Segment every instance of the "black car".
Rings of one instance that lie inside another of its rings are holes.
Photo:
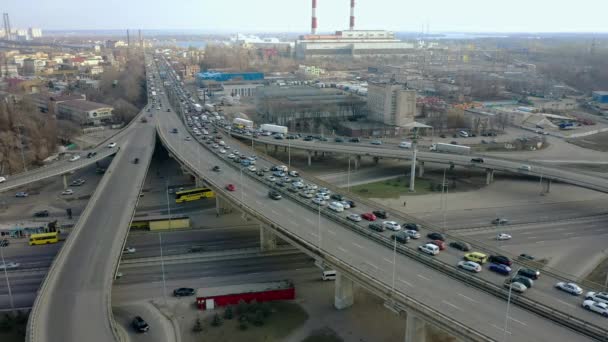
[[[339,201],[343,201],[344,199],[345,198],[341,195],[339,194],[332,194],[331,196],[331,200],[332,199]]]
[[[395,234],[391,235],[391,239],[394,240],[395,240],[400,243],[404,243],[404,244],[409,242],[410,238],[405,232],[402,231]]]
[[[355,138],[353,138],[349,139],[349,142],[357,143],[361,142],[361,139],[357,137]]]
[[[355,208],[356,206],[355,202],[351,200],[342,200],[345,202],[349,204],[350,208]]]
[[[464,242],[456,241],[454,241],[449,243],[450,246],[459,250],[464,251],[470,251],[471,249],[470,245],[468,243]]]
[[[528,260],[530,261],[535,260],[535,257],[531,255],[523,253],[521,254],[520,254],[518,258],[521,260]]]
[[[143,333],[148,331],[149,330],[149,326],[148,323],[139,316],[137,316],[133,319],[132,323],[132,327],[138,332]]]
[[[506,265],[507,266],[511,266],[512,264],[512,262],[508,257],[500,255],[492,255],[489,257],[489,261],[493,263]]]
[[[285,183],[281,181],[274,183],[277,185],[275,186],[281,187],[285,187]]]
[[[270,191],[268,194],[269,198],[273,199],[274,200],[280,200],[282,197],[280,193],[276,191]]]
[[[173,128],[171,131],[171,133],[178,133],[178,132],[177,128]]]
[[[518,282],[526,286],[527,288],[531,288],[532,287],[534,282],[530,278],[523,276],[516,276],[511,279],[512,284],[514,282]]]
[[[49,211],[47,210],[40,210],[42,211],[38,211],[34,213],[34,217],[48,217],[49,215]]]
[[[428,236],[427,237],[432,240],[436,240],[445,241],[445,239],[443,235],[439,233],[430,233],[426,235]]]
[[[220,172],[221,170],[220,166],[214,166],[212,169],[212,171],[216,172]]]
[[[307,136],[302,140],[307,141],[312,141],[313,139],[313,137],[311,136]]]
[[[87,158],[91,158],[97,155],[97,153],[95,152],[89,152],[86,156]]]
[[[402,225],[405,230],[413,230],[418,231],[422,228],[421,225],[414,223],[405,223]]]
[[[337,137],[333,140],[336,142],[340,143],[344,142],[344,139],[340,137]]]
[[[385,212],[387,211],[381,210],[372,211],[374,212],[372,213],[377,217],[383,219],[387,219],[388,217],[388,213]]]
[[[471,161],[473,163],[484,163],[484,159],[482,158],[472,158]]]
[[[382,232],[385,230],[384,226],[382,224],[376,223],[371,223],[370,225],[369,223],[369,228],[375,231]]]
[[[540,274],[541,273],[537,270],[532,269],[528,268],[521,268],[517,273],[517,274],[535,280],[539,278]]]
[[[139,158],[134,158],[133,162],[134,164],[138,164],[139,162]]]
[[[178,288],[173,291],[174,296],[177,297],[191,296],[195,294],[195,290],[192,288]]]

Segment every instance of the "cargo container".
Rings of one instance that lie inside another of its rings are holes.
[[[470,154],[471,148],[467,146],[457,145],[453,144],[439,143],[434,143],[430,148],[431,151],[438,152],[443,152],[459,154]]]
[[[271,124],[262,124],[260,127],[261,130],[264,131],[272,133],[276,133],[287,134],[288,130],[288,128],[284,126],[275,125]]]
[[[233,120],[233,124],[235,127],[242,128],[247,128],[252,129],[253,127],[253,123],[252,121],[240,118],[236,118]]]

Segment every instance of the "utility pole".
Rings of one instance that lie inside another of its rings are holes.
[[[412,159],[410,176],[410,180],[409,191],[411,192],[415,192],[415,181],[417,150],[417,134],[418,132],[416,127],[414,127],[414,137],[412,141],[413,154]]]

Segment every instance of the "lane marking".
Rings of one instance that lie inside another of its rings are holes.
[[[528,237],[528,239],[535,239],[539,237],[536,236],[532,236]]]
[[[465,299],[474,303],[478,303],[479,302],[469,297],[462,294],[458,293],[459,296]]]
[[[386,258],[384,258],[384,262],[385,261],[392,264],[393,262],[393,261]]]
[[[523,233],[519,233],[522,235],[534,234],[534,232],[521,232]]]
[[[576,306],[572,304],[559,299],[555,299],[559,302],[565,305],[572,307],[576,307]]]
[[[368,264],[373,267],[377,269],[379,269],[379,267],[369,262],[365,262]]]
[[[442,303],[450,306],[458,310],[462,311],[462,309],[455,305],[451,303],[444,300],[442,300]]]
[[[527,324],[511,317],[510,316],[510,320],[511,320],[525,326],[527,326]]]
[[[279,216],[279,213],[272,209],[271,208],[271,213],[277,216]]]
[[[336,232],[332,230],[327,229],[329,230],[326,231],[330,234],[335,236],[336,234]]]
[[[425,280],[429,281],[432,280],[422,275],[418,274],[417,275],[418,277]]]
[[[540,241],[535,242],[537,243],[543,243],[546,241],[542,240]]]
[[[413,287],[413,285],[405,280],[401,279],[400,277],[398,280],[403,283],[410,287]]]
[[[287,211],[292,214],[294,213],[292,209],[288,208],[286,208]]]
[[[314,221],[310,220],[312,219],[306,218],[305,219],[306,221],[312,225],[314,225]]]
[[[318,234],[311,232],[308,233],[316,237],[318,236]]]
[[[505,330],[504,329],[500,327],[495,324],[492,324],[490,325],[497,329],[501,331],[505,332]],[[510,335],[511,335],[511,332],[510,331],[506,331],[506,333]]]
[[[338,246],[338,250],[339,250],[345,253],[348,253],[348,251],[340,246]]]
[[[364,247],[358,244],[353,242],[353,244],[354,246],[362,249]]]

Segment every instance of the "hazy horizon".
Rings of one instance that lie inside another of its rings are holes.
[[[136,0],[124,1],[112,0],[86,3],[82,1],[62,0],[34,4],[17,0],[6,0],[1,9],[10,15],[12,27],[39,27],[45,30],[117,30],[127,28],[162,31],[167,30],[205,31],[209,33],[252,32],[308,32],[310,28],[311,0],[234,0],[229,2],[185,0],[176,0],[169,2]],[[389,0],[357,0],[356,15],[356,29],[385,29],[394,31],[407,32],[526,33],[606,33],[605,15],[608,11],[608,2],[598,2],[594,0],[580,0],[573,6],[561,6],[554,1],[544,0],[528,1],[518,0],[497,4],[479,0],[470,0],[466,6],[449,0],[438,0],[422,2],[412,2]],[[349,0],[319,0],[317,15],[319,22],[319,33],[348,29]]]

